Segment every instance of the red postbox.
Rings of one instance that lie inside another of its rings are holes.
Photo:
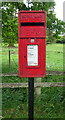
[[[19,11],[18,16],[18,35],[19,51],[19,69],[18,73],[19,77],[42,77],[46,76],[46,12],[44,11]]]

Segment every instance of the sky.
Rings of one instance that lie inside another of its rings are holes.
[[[58,19],[63,20],[63,3],[65,0],[54,0],[56,4],[55,9],[56,16]]]

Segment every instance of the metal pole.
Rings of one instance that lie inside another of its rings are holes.
[[[29,96],[28,101],[28,120],[34,120],[34,78],[32,77],[33,78],[29,78],[29,83],[28,81],[29,85],[28,87],[29,93],[29,94],[28,98]]]
[[[9,68],[10,66],[10,48],[9,50]]]

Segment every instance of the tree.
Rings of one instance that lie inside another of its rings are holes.
[[[63,35],[65,32],[65,23],[63,21],[59,20],[56,18],[56,24],[54,26],[54,35],[52,35],[56,38],[58,38],[59,35]]]
[[[24,2],[19,2],[21,3],[17,2],[6,2],[2,3],[2,32],[3,30],[2,34],[3,38],[3,42],[7,43],[6,42],[10,45],[14,44],[15,42],[16,44],[18,37],[17,39],[18,28],[17,30],[18,26],[18,17],[17,15],[19,10],[45,10],[47,14],[47,39],[50,43],[51,42],[58,38],[59,34],[63,34],[65,29],[64,30],[65,24],[63,21],[57,19],[55,14],[54,11],[55,4],[54,0],[52,1],[54,2],[33,2],[33,0],[27,0],[28,2],[28,6],[25,5]]]
[[[14,46],[14,43],[16,43],[18,39],[18,23],[17,10],[20,10],[24,8],[26,11],[26,7],[24,3],[20,3],[14,2],[16,3],[4,2],[6,3],[2,3],[2,31],[3,41],[4,43],[8,43],[10,47],[11,46]]]
[[[14,42],[15,44],[17,40],[17,34],[18,30],[17,27],[18,29],[17,24],[17,18],[12,19],[14,20],[7,20],[7,21],[4,25],[2,31],[3,39],[4,43],[8,43],[10,47],[11,46],[14,46]]]

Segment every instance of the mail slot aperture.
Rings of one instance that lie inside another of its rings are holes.
[[[30,22],[26,23],[21,23],[21,26],[44,26],[44,22],[42,23],[33,23],[35,22],[29,23]]]

